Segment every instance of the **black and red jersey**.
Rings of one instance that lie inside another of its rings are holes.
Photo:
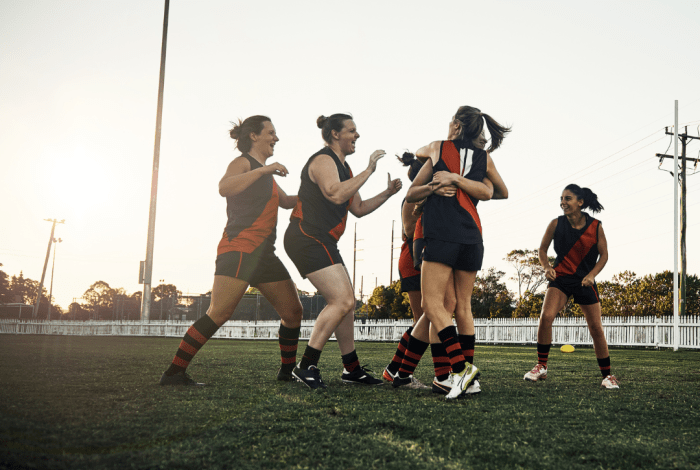
[[[320,155],[327,155],[331,156],[337,167],[339,178],[341,182],[348,180],[354,176],[347,163],[343,163],[329,147],[325,147],[313,155],[312,155],[304,167],[301,174],[301,183],[298,195],[298,201],[291,214],[291,219],[300,219],[300,225],[304,233],[314,236],[329,236],[337,242],[345,231],[348,210],[354,198],[340,204],[336,204],[328,200],[323,194],[319,186],[310,179],[309,168],[314,159]]]
[[[583,228],[577,230],[571,225],[566,216],[559,216],[553,238],[555,251],[557,255],[554,267],[558,277],[573,277],[582,280],[593,268],[598,260],[599,254],[597,246],[598,240],[598,228],[601,222],[584,212],[586,222]]]
[[[264,175],[239,194],[227,197],[227,211],[228,221],[217,251],[218,255],[233,251],[239,251],[245,253],[251,253],[267,240],[274,248],[279,200],[279,195],[276,183],[271,175]],[[250,163],[251,171],[264,166],[250,155],[244,153],[240,158],[246,158]]]
[[[423,252],[426,246],[424,238],[423,221],[422,223],[423,215],[421,215],[417,220],[413,236],[412,243],[413,255],[414,267],[416,270],[420,270],[420,266],[422,263],[423,256]]]
[[[428,197],[424,207],[423,220],[423,226],[425,237],[449,242],[465,244],[474,244],[482,242],[482,229],[480,219],[476,207],[478,200],[470,196],[462,190],[458,190],[456,197],[446,197],[432,194]],[[440,158],[433,168],[433,173],[440,171],[447,171],[458,174],[468,179],[481,182],[486,177],[487,154],[484,150],[475,148],[471,142],[461,141],[442,141],[440,152]]]

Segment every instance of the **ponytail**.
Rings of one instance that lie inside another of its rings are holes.
[[[402,162],[403,166],[410,166],[408,176],[411,181],[413,181],[422,167],[422,163],[416,159],[414,154],[407,151],[400,156],[397,155],[397,158]]]
[[[500,125],[497,121],[487,114],[483,113],[478,109],[470,106],[461,106],[455,114],[455,119],[459,121],[461,125],[461,133],[458,140],[471,141],[480,136],[483,131],[485,122],[491,136],[491,144],[488,151],[496,150],[501,144],[506,134],[510,132],[511,128]]]
[[[574,194],[578,199],[582,199],[584,202],[582,206],[582,209],[590,208],[593,213],[601,212],[604,208],[598,200],[597,195],[588,188],[582,188],[575,184],[570,184],[565,187],[565,190],[568,190]]]

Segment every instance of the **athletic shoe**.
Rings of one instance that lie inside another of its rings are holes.
[[[206,384],[196,382],[192,379],[189,376],[185,371],[181,371],[171,375],[163,374],[160,380],[160,385],[165,386],[165,385],[190,386],[203,386]]]
[[[453,399],[463,394],[473,380],[477,378],[480,374],[478,368],[472,364],[468,364],[462,372],[458,373],[451,373],[453,382],[453,386],[449,393],[446,395],[446,399]]]
[[[619,389],[619,384],[616,377],[613,375],[608,375],[602,382],[601,386],[606,388],[607,389]]]
[[[399,377],[398,376],[398,372],[394,374],[389,370],[388,366],[384,369],[382,377],[389,382],[393,382],[395,378]]]
[[[344,369],[341,378],[342,382],[346,384],[376,385],[383,385],[382,381],[373,377],[373,376],[368,373],[372,371],[364,366],[358,366],[354,371],[350,372]]]
[[[294,376],[292,374],[292,370],[286,369],[284,367],[280,367],[280,368],[277,373],[277,380],[280,381],[292,381],[294,380]]]
[[[432,384],[432,392],[445,395],[449,393],[452,388],[453,383],[451,374],[446,379],[442,381],[438,381],[436,376],[433,381]]]
[[[481,393],[481,390],[479,381],[475,379],[472,382],[467,388],[464,393],[464,394],[469,395],[473,395]]]
[[[415,379],[413,375],[408,376],[410,377],[404,378],[397,376],[391,385],[395,388],[403,387],[404,388],[418,390],[430,390],[431,388],[425,385],[416,379]]]
[[[320,371],[316,366],[312,364],[305,370],[295,367],[292,373],[293,377],[298,381],[301,382],[313,390],[321,388],[324,389],[328,387],[323,381],[321,377]]]
[[[538,363],[533,369],[524,375],[524,380],[528,381],[535,382],[539,380],[545,380],[547,377],[547,366]]]

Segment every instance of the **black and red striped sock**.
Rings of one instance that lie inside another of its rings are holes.
[[[432,353],[435,376],[438,381],[442,381],[447,379],[452,369],[450,363],[447,353],[443,344],[441,343],[431,343],[431,353]]]
[[[547,367],[548,357],[551,348],[551,344],[542,344],[538,342],[537,345],[538,363],[546,367]]]
[[[353,372],[360,365],[358,357],[355,350],[351,351],[353,352],[341,356],[343,365],[346,371]]]
[[[303,370],[307,370],[310,365],[317,366],[320,359],[321,351],[311,347],[307,344],[301,360],[298,367]]]
[[[185,371],[191,361],[196,354],[218,329],[220,327],[207,315],[205,315],[190,326],[183,338],[172,362],[165,375],[173,375],[181,371]]]
[[[610,371],[611,367],[610,357],[609,356],[605,358],[597,358],[597,361],[603,378],[605,378],[609,375],[611,375]]]
[[[409,340],[407,349],[404,356],[401,366],[399,369],[399,378],[407,378],[413,374],[420,360],[430,344],[411,336]]]
[[[473,364],[474,351],[475,347],[475,335],[459,335],[459,341],[463,351],[463,354],[467,363]]]
[[[391,363],[386,367],[392,374],[396,374],[401,366],[407,346],[409,341],[410,335],[413,330],[413,326],[411,326],[403,334],[396,351],[393,357]]]
[[[466,361],[462,351],[461,345],[459,344],[457,331],[455,326],[448,326],[437,334],[443,344],[448,355],[452,370],[455,373],[459,373],[464,370]]]
[[[283,325],[280,325],[279,332],[279,344],[281,356],[281,362],[282,364],[281,369],[284,371],[291,372],[294,368],[296,364],[296,359],[300,329],[300,327],[294,328],[288,328]]]

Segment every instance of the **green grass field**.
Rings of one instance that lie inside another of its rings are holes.
[[[0,468],[98,469],[209,468],[456,469],[696,468],[700,468],[700,352],[690,351],[612,350],[613,370],[622,382],[619,392],[600,389],[601,379],[592,349],[579,349],[571,355],[552,349],[548,381],[533,384],[522,381],[522,376],[537,361],[534,347],[477,346],[475,363],[482,369],[482,395],[451,402],[429,392],[395,389],[387,385],[371,388],[341,385],[339,352],[334,342],[326,347],[320,365],[328,390],[310,393],[302,384],[275,381],[279,352],[276,342],[211,340],[194,360],[188,370],[195,379],[209,384],[202,388],[159,387],[158,380],[176,350],[180,339],[106,337],[24,336],[1,335],[0,340]],[[379,373],[394,354],[393,343],[357,343],[360,359]],[[415,376],[428,384],[432,379],[432,362],[428,351]]]

